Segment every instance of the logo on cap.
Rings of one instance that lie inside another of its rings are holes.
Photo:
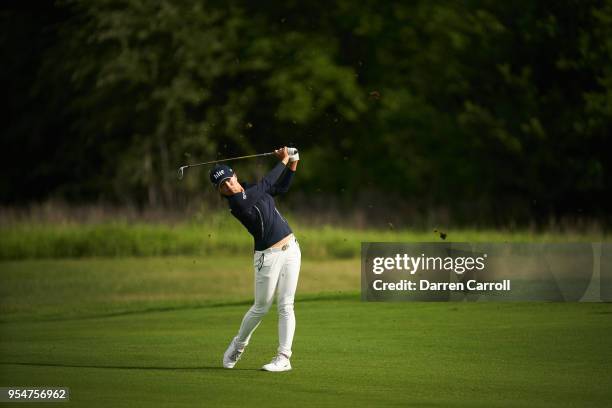
[[[224,165],[218,165],[209,171],[209,176],[210,180],[213,185],[218,188],[219,184],[224,180],[232,177],[234,173],[231,167]]]

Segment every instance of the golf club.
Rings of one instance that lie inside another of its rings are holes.
[[[201,166],[206,165],[229,161],[258,157],[274,155],[276,152],[268,152],[264,153],[249,155],[236,157],[217,160],[206,162],[191,164],[184,165],[178,168],[178,179],[182,181],[184,174],[184,169],[191,167]],[[288,153],[291,155],[297,153],[297,148],[288,148]]]

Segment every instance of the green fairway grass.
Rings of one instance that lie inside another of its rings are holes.
[[[248,406],[259,404],[270,406],[496,406],[609,406],[612,396],[610,388],[612,356],[610,319],[612,308],[604,304],[378,304],[362,303],[352,296],[342,300],[305,301],[297,305],[298,328],[294,345],[293,372],[276,374],[258,371],[276,352],[276,318],[271,314],[265,319],[235,370],[220,369],[222,353],[236,330],[246,306],[205,307],[189,310],[140,313],[131,315],[46,322],[14,322],[2,324],[0,381],[4,385],[58,385],[71,387],[72,406]]]
[[[252,257],[243,255],[234,257],[176,257],[37,260],[0,262],[0,321],[54,319],[106,315],[148,310],[159,310],[247,302],[253,294],[253,278]],[[360,261],[356,259],[332,259],[316,260],[304,258],[301,269],[298,294],[315,295],[321,292],[356,291],[360,288]]]
[[[455,406],[508,407],[609,406],[612,401],[612,304],[542,303],[370,303],[359,302],[359,260],[304,260],[296,307],[297,326],[291,372],[275,374],[257,370],[274,356],[277,343],[277,319],[273,309],[264,320],[235,370],[221,369],[222,354],[234,334],[251,299],[252,275],[249,257],[233,258],[164,257],[0,262],[1,317],[0,328],[0,386],[62,386],[71,388],[71,402],[62,406],[102,407],[167,406],[389,406]]]

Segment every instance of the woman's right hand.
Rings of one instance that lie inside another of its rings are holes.
[[[275,154],[279,159],[281,161],[285,164],[287,164],[289,160],[289,155],[288,150],[286,146],[283,147],[274,151]]]

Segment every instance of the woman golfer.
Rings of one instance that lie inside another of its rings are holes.
[[[298,153],[289,156],[287,146],[274,151],[280,162],[257,184],[239,183],[234,171],[226,165],[218,165],[210,171],[210,180],[223,196],[227,199],[232,215],[240,221],[254,238],[254,262],[255,288],[254,303],[245,315],[237,335],[233,338],[223,357],[223,367],[233,368],[241,356],[249,342],[251,336],[272,304],[275,290],[278,291],[277,303],[279,316],[279,343],[277,354],[270,363],[263,366],[262,370],[278,372],[291,370],[290,358],[292,353],[291,349],[296,325],[293,306],[301,262],[301,255],[298,243],[285,219],[276,208],[273,196],[287,192],[297,167],[299,157]]]

